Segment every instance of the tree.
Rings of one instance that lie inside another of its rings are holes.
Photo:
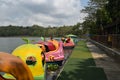
[[[90,0],[87,7],[84,7],[86,8],[81,11],[84,12],[88,14],[89,15],[85,18],[85,22],[83,23],[83,27],[86,27],[84,29],[87,30],[91,30],[89,32],[92,34],[96,34],[94,33],[100,34],[98,33],[97,32],[102,30],[105,24],[106,25],[110,20],[108,14],[105,8],[105,7],[108,2],[107,0]],[[87,29],[86,26],[86,24],[87,25]]]
[[[120,0],[108,0],[108,4],[106,5],[106,9],[109,13],[109,15],[112,19],[112,21],[115,21],[119,19],[120,17],[120,7],[119,3],[120,5]]]

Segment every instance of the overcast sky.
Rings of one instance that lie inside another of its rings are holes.
[[[3,26],[10,25],[26,26],[30,26],[34,24],[37,24],[43,26],[56,26],[69,25],[73,25],[77,23],[78,22],[82,22],[85,15],[86,14],[80,13],[80,10],[86,5],[88,0],[0,0],[0,25]]]

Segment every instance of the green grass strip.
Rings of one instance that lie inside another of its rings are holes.
[[[82,41],[78,42],[78,43],[74,49],[66,64],[64,66],[63,70],[57,80],[107,80],[106,76],[103,69],[98,67],[96,67],[95,63],[89,50],[86,45],[86,42],[85,41]]]

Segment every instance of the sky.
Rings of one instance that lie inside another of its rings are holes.
[[[81,9],[83,9],[83,7],[87,5],[87,1],[89,0],[0,0],[0,26],[14,25],[21,26],[31,26],[35,24],[46,27],[49,26],[56,26],[69,25],[73,25],[79,22],[83,22],[84,21],[83,18],[87,15],[85,14],[80,12]]]

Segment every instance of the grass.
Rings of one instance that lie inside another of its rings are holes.
[[[103,69],[98,67],[97,68],[91,54],[90,53],[90,52],[86,45],[85,41],[80,41],[74,49],[74,51],[73,51],[71,56],[70,57],[68,61],[65,65],[62,72],[61,73],[57,80],[107,80],[106,76]]]

